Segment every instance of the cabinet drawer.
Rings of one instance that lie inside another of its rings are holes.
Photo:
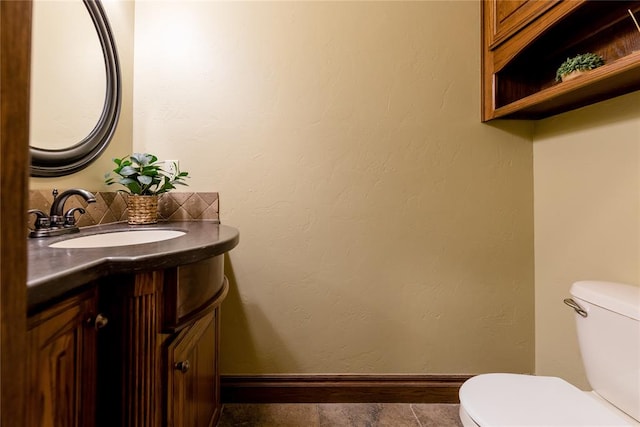
[[[177,330],[209,311],[218,296],[222,292],[225,279],[224,274],[224,256],[220,255],[201,261],[166,270],[164,281],[164,328],[171,330]]]

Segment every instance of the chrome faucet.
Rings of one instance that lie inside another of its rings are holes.
[[[70,189],[58,194],[58,190],[54,189],[52,193],[53,199],[49,216],[40,210],[36,209],[30,209],[27,213],[36,215],[36,219],[34,223],[34,229],[29,233],[29,237],[46,237],[78,232],[79,230],[76,224],[75,212],[82,214],[86,212],[84,208],[78,207],[69,209],[65,214],[64,209],[64,205],[69,197],[75,195],[81,196],[87,203],[91,203],[96,202],[95,196],[91,192],[81,189]]]

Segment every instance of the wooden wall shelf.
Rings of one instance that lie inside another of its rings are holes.
[[[640,18],[640,1],[601,1],[567,0],[558,2],[507,34],[502,33],[501,43],[497,46],[494,39],[500,8],[509,8],[511,13],[510,19],[520,11],[513,4],[527,5],[530,11],[538,3],[546,0],[527,0],[516,2],[509,0],[483,0],[482,104],[482,120],[487,121],[500,118],[509,119],[540,119],[632,92],[640,89],[640,34],[628,13],[629,9]],[[555,81],[555,71],[566,58],[585,52],[599,53],[605,60],[605,65],[571,81],[559,83]]]
[[[555,85],[501,107],[494,109],[493,118],[533,119],[539,119],[582,107],[597,102],[634,91],[640,90],[640,52],[636,52],[592,71],[575,79]]]

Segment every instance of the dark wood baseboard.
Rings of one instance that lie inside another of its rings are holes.
[[[221,375],[221,393],[223,403],[368,403],[372,402],[387,403],[459,403],[458,392],[461,385],[472,376],[466,375],[344,375]]]

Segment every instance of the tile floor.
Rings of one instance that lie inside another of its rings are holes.
[[[458,415],[459,405],[455,404],[353,403],[346,404],[224,404],[218,427],[353,427],[462,427]]]

